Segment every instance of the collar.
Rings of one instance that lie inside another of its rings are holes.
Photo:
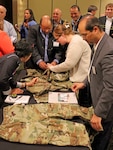
[[[40,31],[41,35],[45,38],[46,36],[48,38],[49,37],[49,33],[47,34],[44,33],[40,27]]]
[[[61,18],[59,22],[55,22],[53,19],[53,22],[55,24],[62,24],[62,21]]]
[[[111,20],[113,20],[113,16],[112,18],[109,18],[107,15],[106,18],[106,19]]]
[[[94,44],[94,51],[96,51],[98,46],[105,34],[105,32],[102,37],[100,39],[97,44]]]
[[[81,15],[76,21],[72,20],[72,25],[73,25],[79,22],[79,21],[81,17]]]

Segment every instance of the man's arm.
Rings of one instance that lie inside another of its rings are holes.
[[[39,51],[39,46],[40,44],[39,39],[38,35],[39,37],[38,33],[39,35],[38,31],[39,33],[38,29],[39,31],[39,25],[38,24],[30,27],[29,28],[27,39],[27,40],[31,45],[32,46],[34,47],[33,54],[32,53],[32,58],[34,63],[37,64],[38,60],[39,62],[41,58],[42,60],[42,58]]]

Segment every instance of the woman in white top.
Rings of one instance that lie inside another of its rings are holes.
[[[48,64],[48,67],[51,71],[56,72],[62,72],[69,71],[69,75],[70,81],[75,82],[83,82],[87,76],[88,75],[88,71],[91,57],[91,51],[90,47],[86,41],[82,39],[82,38],[79,34],[75,34],[72,30],[72,28],[70,24],[65,22],[64,23],[63,25],[59,24],[58,27],[57,25],[53,32],[54,37],[58,43],[59,42],[61,45],[65,45],[67,42],[68,46],[66,52],[66,57],[65,61],[55,66]]]

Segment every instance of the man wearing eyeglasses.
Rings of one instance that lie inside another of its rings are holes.
[[[94,130],[98,131],[98,133],[95,137],[92,145],[92,149],[95,150],[107,150],[107,149],[110,139],[112,133],[113,119],[113,39],[103,31],[100,24],[99,25],[99,20],[95,17],[87,16],[89,17],[85,17],[80,21],[78,29],[79,28],[80,33],[83,37],[83,39],[89,42],[94,44],[94,53],[90,67],[89,74],[88,78],[82,83],[76,83],[72,86],[72,90],[76,92],[77,90],[85,87],[88,83],[89,81],[92,100],[92,104],[94,108],[94,113],[90,121],[91,126]]]

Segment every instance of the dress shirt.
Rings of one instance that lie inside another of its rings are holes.
[[[11,39],[12,43],[15,43],[17,40],[17,34],[12,24],[9,22],[5,20],[4,21],[4,31],[8,34]]]
[[[111,26],[112,24],[112,18],[109,18],[107,17],[105,25],[105,31],[109,36]]]
[[[103,37],[103,35],[100,40],[99,40],[97,44],[94,44],[93,49],[94,51],[92,59],[89,67],[88,74],[88,82],[90,82],[90,77],[92,66],[94,60],[95,54],[99,44]]]
[[[40,31],[42,35],[45,40],[45,50],[44,61],[47,62],[49,61],[47,52],[48,46],[48,42],[49,34],[44,34],[42,30],[40,28]]]

